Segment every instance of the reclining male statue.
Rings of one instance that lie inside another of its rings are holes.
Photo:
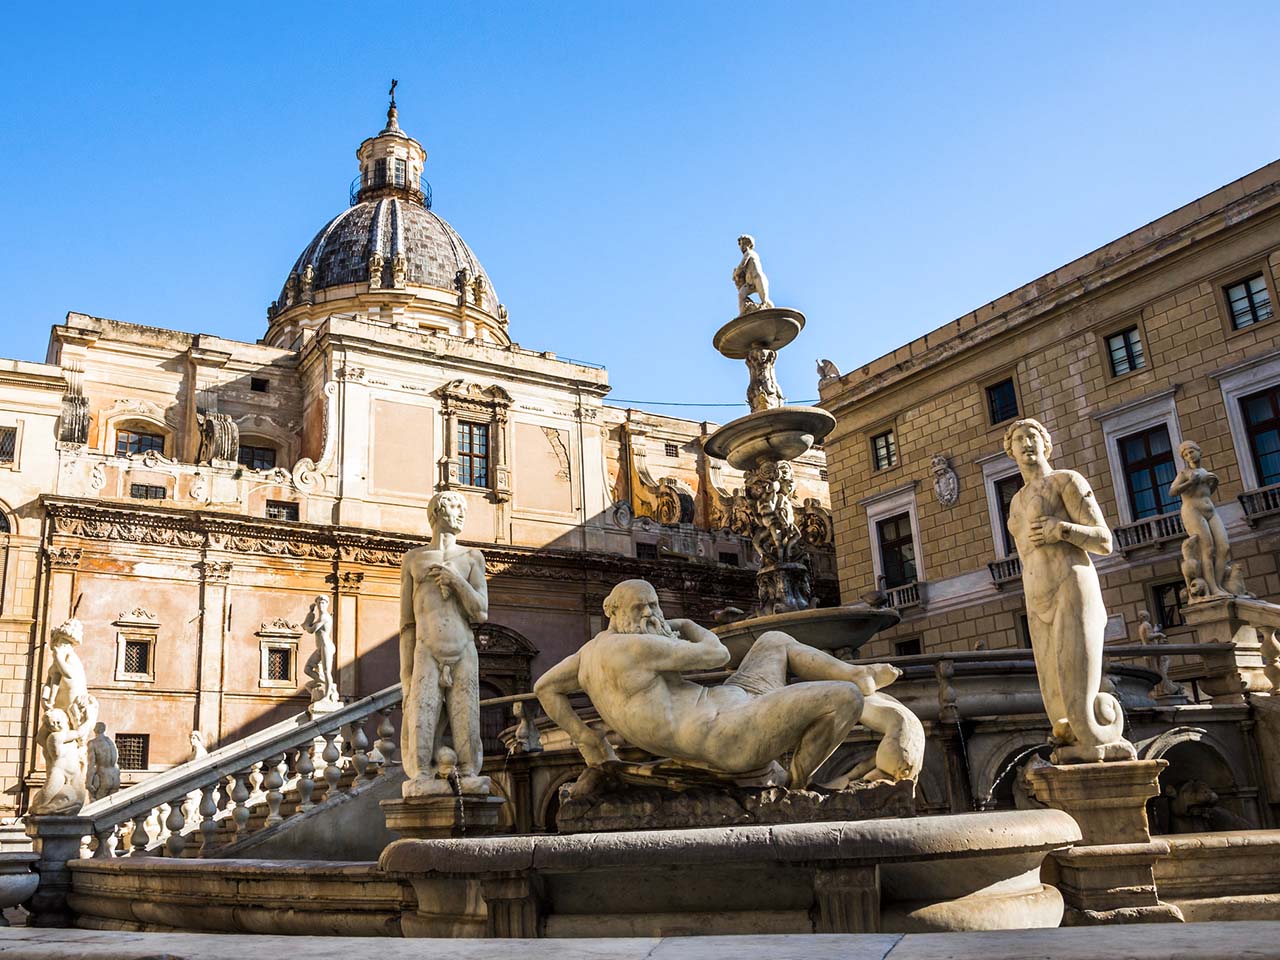
[[[603,603],[610,626],[539,679],[534,689],[548,716],[569,734],[591,769],[618,765],[618,759],[607,739],[577,716],[568,696],[585,690],[603,720],[627,742],[654,755],[744,781],[758,779],[789,752],[791,757],[785,785],[802,790],[858,722],[885,735],[864,779],[899,780],[918,776],[926,740],[919,720],[897,700],[876,691],[896,679],[901,672],[889,664],[851,665],[775,630],[762,634],[723,685],[707,687],[684,678],[680,672],[724,668],[731,655],[715,634],[686,619],[664,620],[654,588],[642,579],[618,583]],[[802,681],[787,686],[788,673]]]

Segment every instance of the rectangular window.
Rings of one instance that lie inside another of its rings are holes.
[[[1013,557],[1017,554],[1016,544],[1008,526],[1010,508],[1014,495],[1024,486],[1023,476],[1019,473],[995,481],[995,490],[1000,512],[1000,522],[1006,557]]]
[[[116,434],[116,456],[126,456],[132,454],[140,454],[153,451],[162,454],[164,450],[164,436],[155,434],[125,430],[119,430]]]
[[[271,681],[292,682],[293,678],[293,648],[289,646],[267,647],[265,661],[266,679]]]
[[[679,455],[679,448],[677,444],[672,442],[665,442],[664,447],[664,453],[667,458],[677,458]]]
[[[1106,343],[1112,376],[1120,376],[1145,367],[1145,357],[1138,327],[1136,325],[1106,337]]]
[[[118,752],[118,765],[123,770],[146,770],[149,765],[149,734],[127,733],[117,733],[114,739]]]
[[[825,482],[829,482],[829,471],[825,468],[819,470],[819,477],[821,481]]]
[[[879,470],[887,469],[897,464],[896,444],[894,431],[890,430],[873,437],[871,442],[872,446],[874,469]]]
[[[1120,438],[1118,442],[1132,514],[1135,521],[1176,511],[1179,506],[1178,498],[1169,496],[1169,487],[1175,478],[1177,470],[1167,427],[1161,425],[1145,431]]]
[[[739,554],[732,552],[727,552],[721,551],[718,555],[719,562],[723,564],[736,567],[740,565]]]
[[[1017,417],[1019,412],[1015,386],[1012,377],[986,387],[986,392],[990,421],[994,425]]]
[[[488,467],[489,463],[489,428],[487,424],[460,422],[458,426],[458,445],[459,479],[462,485],[477,487],[489,487]]]
[[[271,520],[288,521],[298,521],[300,516],[298,503],[285,501],[268,500],[266,504],[266,517]]]
[[[265,393],[269,392],[269,380],[265,378],[251,377],[250,382],[250,388],[252,392],[258,392]]]
[[[1263,274],[1260,273],[1225,288],[1225,294],[1231,316],[1231,321],[1233,329],[1240,329],[1270,319],[1274,312]]]
[[[876,527],[881,559],[881,572],[885,577],[887,587],[896,587],[915,582],[917,578],[914,547],[909,513],[902,513],[877,522]]]
[[[0,464],[12,465],[16,462],[17,427],[0,427]]]
[[[1274,386],[1264,391],[1244,397],[1240,400],[1251,453],[1260,485],[1266,486],[1280,482],[1280,386]]]
[[[272,447],[267,447],[244,444],[240,444],[238,451],[238,463],[253,470],[270,470],[276,466],[276,450]]]
[[[150,643],[145,640],[126,640],[124,652],[124,672],[130,674],[137,674],[150,675]]]
[[[659,551],[656,543],[646,542],[637,542],[635,545],[637,559],[656,560],[659,558]]]
[[[388,181],[388,161],[384,158],[374,160],[374,177],[373,186],[379,186],[385,185]]]
[[[130,485],[130,497],[135,499],[156,500],[162,500],[166,498],[166,489],[164,485],[142,484],[135,484]]]
[[[922,654],[921,638],[911,638],[894,642],[894,652],[895,656],[910,656]]]
[[[1164,629],[1185,626],[1180,599],[1180,593],[1184,586],[1184,580],[1178,580],[1151,585],[1150,590],[1152,620]]]
[[[407,173],[407,165],[405,159],[395,159],[394,166],[395,185],[402,187],[406,185]]]

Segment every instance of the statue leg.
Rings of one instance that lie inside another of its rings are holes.
[[[1183,516],[1184,527],[1188,535],[1198,537],[1196,556],[1200,564],[1199,576],[1205,581],[1209,596],[1218,596],[1224,593],[1218,574],[1220,569],[1214,565],[1217,543],[1216,532],[1200,511],[1193,511],[1191,525],[1187,524],[1188,516]],[[1226,543],[1225,530],[1221,541]]]
[[[823,680],[838,680],[856,683],[864,687],[864,694],[888,685],[900,675],[897,669],[888,664],[860,665],[850,664],[823,651],[800,642],[780,631],[771,631],[762,635],[756,642],[756,646],[768,642],[780,646],[785,653],[785,670],[802,681]],[[866,690],[865,686],[871,686],[873,690]]]
[[[460,776],[479,776],[483,758],[479,718],[479,685],[478,654],[474,647],[469,647],[452,667],[453,685],[448,691],[448,704],[451,732],[455,751],[457,755]]]
[[[883,735],[875,755],[875,769],[866,774],[863,779],[896,781],[904,779],[916,779],[922,769],[926,738],[921,722],[912,712],[894,698],[882,693],[875,693],[866,697],[859,723],[868,728]]]
[[[1213,549],[1213,578],[1219,589],[1226,593],[1225,580],[1226,568],[1230,560],[1230,544],[1225,527],[1220,515],[1216,511],[1207,525],[1212,535]]]
[[[408,780],[435,778],[435,744],[442,704],[438,669],[432,657],[428,654],[416,659],[411,689],[405,693],[403,704],[402,760]]]
[[[1028,610],[1028,628],[1034,656],[1037,667],[1036,671],[1045,708],[1052,727],[1052,737],[1063,742],[1071,742],[1072,734],[1067,722],[1068,714],[1061,687],[1060,666],[1058,658],[1058,647],[1053,635],[1055,625],[1045,623],[1032,611]]]

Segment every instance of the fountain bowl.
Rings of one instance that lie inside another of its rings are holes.
[[[744,313],[722,326],[713,337],[713,347],[727,358],[740,360],[746,359],[750,350],[756,347],[778,350],[792,342],[805,325],[804,315],[797,311],[785,308],[770,307]]]
[[[782,406],[776,408],[754,412],[733,421],[716,430],[705,442],[705,451],[711,457],[728,461],[734,468],[746,471],[755,469],[762,463],[770,461],[791,461],[805,454],[834,428],[836,421],[830,413],[818,407]]]
[[[731,653],[731,665],[736,666],[758,637],[769,631],[778,630],[807,645],[827,651],[843,648],[859,648],[878,632],[897,624],[901,618],[898,612],[890,608],[873,609],[868,606],[846,606],[819,608],[753,617],[717,626],[712,630]]]

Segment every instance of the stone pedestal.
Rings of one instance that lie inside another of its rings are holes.
[[[449,793],[380,801],[388,828],[404,838],[415,839],[434,839],[484,836],[494,833],[498,826],[500,810],[505,800],[486,794],[455,794]]]
[[[1169,854],[1169,846],[1164,840],[1151,840],[1145,802],[1159,793],[1158,775],[1168,762],[1161,759],[1068,765],[1048,765],[1031,769],[1027,774],[1036,798],[1047,805],[1070,814],[1080,827],[1082,841],[1072,848],[1052,853],[1051,859],[1057,875],[1055,883],[1065,900],[1064,926],[1143,922],[1182,922],[1180,910],[1158,900],[1153,871],[1155,861]]]
[[[92,833],[92,822],[79,816],[48,815],[28,817],[26,832],[34,841],[34,851],[37,857],[33,867],[39,875],[38,888],[31,898],[29,905],[30,914],[29,925],[39,927],[74,927],[74,915],[66,901],[71,889],[71,875],[67,862],[80,857],[83,838]]]
[[[1207,655],[1204,660],[1209,674],[1199,680],[1200,688],[1212,697],[1213,703],[1243,703],[1245,692],[1268,693],[1273,692],[1273,683],[1265,671],[1269,661],[1264,657],[1263,640],[1280,628],[1280,605],[1243,597],[1221,597],[1188,603],[1183,609],[1186,624],[1195,628],[1198,641],[1202,643],[1231,643],[1235,649],[1220,655]]]

